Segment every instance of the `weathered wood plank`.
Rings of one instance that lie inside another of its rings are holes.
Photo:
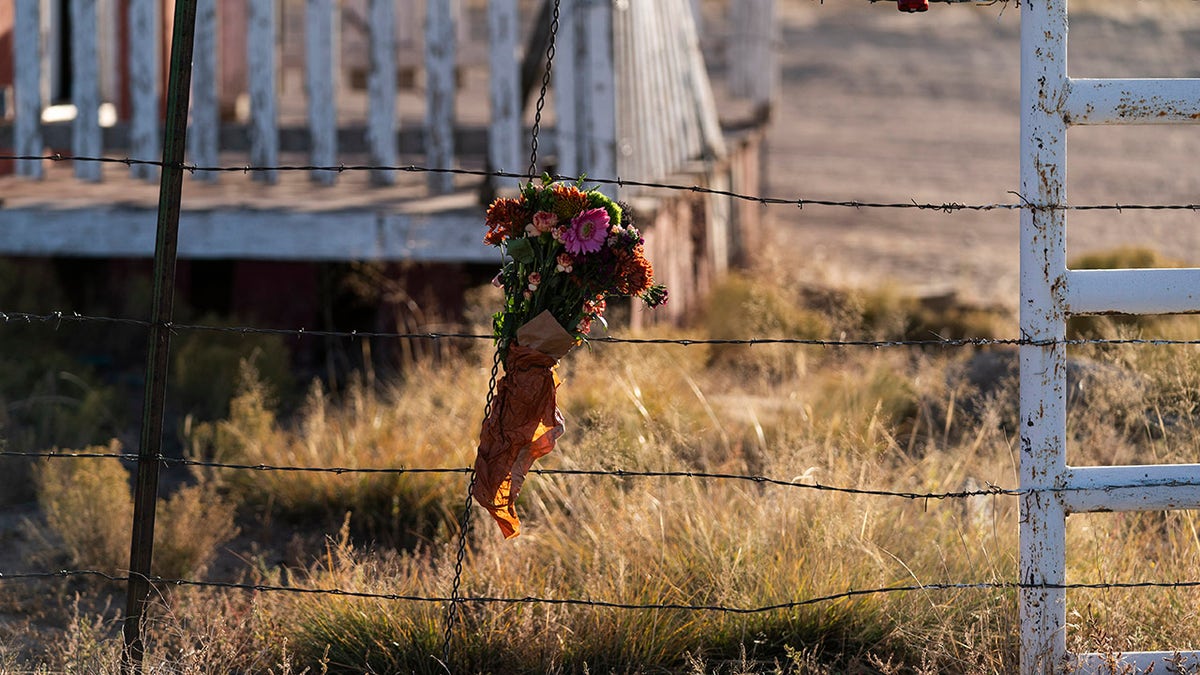
[[[101,132],[99,122],[99,91],[96,30],[97,26],[96,0],[70,0],[72,55],[72,99],[76,114],[73,122],[72,155],[84,157],[98,157],[102,154]],[[74,175],[81,180],[96,182],[102,179],[102,164],[91,161],[75,161],[74,166]]]
[[[717,108],[708,75],[695,24],[689,21],[682,21],[678,24],[686,50],[690,87],[690,98],[689,103],[697,112],[705,156],[713,158],[723,158],[726,154],[724,138],[717,112]]]
[[[159,63],[157,7],[155,0],[129,0],[128,11],[128,34],[138,38],[128,40],[127,53],[131,109],[130,122],[130,156],[135,159],[158,160],[161,155],[159,100]],[[146,165],[131,165],[130,169],[132,177],[154,181],[158,175],[157,167]]]
[[[426,78],[427,127],[430,133],[427,143],[427,166],[436,169],[451,169],[455,166],[453,134],[455,120],[456,66],[456,27],[450,0],[430,0],[427,6],[425,48]],[[428,174],[429,189],[438,195],[453,190],[453,174],[432,172]]]
[[[729,88],[732,95],[749,99],[759,105],[769,104],[774,100],[777,89],[777,69],[774,52],[777,41],[778,26],[775,17],[775,0],[740,0],[730,4],[730,18],[732,38],[729,47]]]
[[[14,136],[14,150],[17,155],[38,156],[44,152],[41,130],[41,71],[40,2],[17,2],[15,6],[14,35]],[[15,170],[18,175],[39,179],[44,177],[43,163],[39,160],[21,160],[16,162]]]
[[[677,142],[675,161],[680,163],[700,158],[703,150],[700,142],[698,112],[689,105],[690,72],[685,55],[687,47],[679,23],[696,19],[698,10],[690,0],[668,0],[664,12],[664,36],[667,41],[666,54],[671,75],[668,98],[671,114],[669,123],[675,131]],[[672,16],[683,17],[677,21],[670,20]]]
[[[495,171],[520,172],[526,168],[521,165],[521,114],[519,58],[517,53],[518,45],[519,20],[516,0],[490,0],[488,7],[488,23],[490,58],[489,80],[491,112],[488,155],[490,167]],[[513,178],[498,178],[493,181],[494,186],[504,188],[515,188],[520,180]]]
[[[394,3],[390,0],[371,0],[369,10],[370,66],[368,76],[368,98],[367,143],[370,149],[369,160],[372,165],[396,166],[397,162],[396,134],[398,127],[396,112],[396,60]],[[378,169],[371,172],[371,183],[378,185],[390,185],[395,183],[395,171],[390,169]]]
[[[179,258],[222,258],[276,260],[328,260],[335,261],[386,260],[428,262],[496,262],[496,251],[481,241],[477,208],[429,213],[385,213],[372,210],[350,210],[315,213],[251,209],[187,210],[180,214]],[[151,257],[154,253],[156,216],[154,210],[113,207],[92,207],[75,209],[17,208],[0,210],[0,254],[28,256]]]
[[[247,56],[249,71],[249,89],[251,109],[251,144],[250,163],[255,166],[274,167],[279,164],[276,87],[277,60],[275,47],[277,26],[275,0],[249,0],[249,11],[247,31]],[[278,170],[269,169],[252,173],[252,177],[256,180],[273,184],[278,180]]]
[[[581,67],[585,71],[588,87],[585,98],[588,103],[585,112],[587,116],[587,143],[589,147],[590,166],[585,167],[588,174],[600,178],[616,178],[616,124],[615,73],[613,54],[613,4],[609,2],[595,2],[580,6],[582,25],[587,27],[589,39],[579,41],[585,43],[585,54]],[[600,188],[611,197],[617,196],[617,187],[608,183]]]
[[[690,0],[667,0],[662,12],[662,37],[666,43],[667,92],[666,97],[667,114],[666,123],[673,130],[672,162],[676,165],[700,157],[700,139],[696,130],[695,115],[688,107],[688,91],[685,84],[688,74],[684,62],[685,45],[680,39],[678,23],[694,18]],[[680,17],[674,21],[671,17]]]
[[[730,35],[726,47],[726,68],[729,93],[733,96],[745,98],[749,95],[749,81],[751,77],[749,59],[752,26],[751,7],[753,0],[744,0],[728,4],[727,17]]]
[[[121,99],[120,48],[120,33],[121,5],[128,5],[132,0],[96,0],[97,20],[97,63],[99,98],[101,102],[115,103]]]
[[[669,170],[668,159],[675,131],[665,124],[664,115],[669,95],[666,88],[665,61],[662,45],[662,34],[658,26],[659,3],[638,3],[641,9],[641,17],[636,23],[641,55],[641,72],[620,73],[621,76],[636,77],[644,82],[644,95],[641,101],[642,124],[647,128],[648,142],[645,150],[649,160],[649,175],[644,177],[656,181],[665,178]]]
[[[580,31],[578,5],[580,0],[560,0],[560,23],[556,43],[555,61],[551,74],[554,89],[555,123],[557,143],[557,171],[562,174],[574,176],[581,172],[582,164],[580,156],[581,141],[580,136],[579,111],[577,103],[581,72],[578,66],[583,45],[577,37]],[[534,55],[544,60],[544,54]]]
[[[192,72],[190,122],[187,141],[191,164],[202,166],[218,166],[220,126],[217,87],[218,59],[218,43],[217,0],[197,0],[197,9]],[[191,175],[195,179],[210,182],[218,181],[219,172],[197,171]]]
[[[640,123],[643,81],[641,77],[616,77],[615,82],[617,100],[621,103],[616,107],[616,120],[618,139],[617,172],[622,176],[640,179],[647,175],[646,156],[646,127]],[[638,73],[639,56],[636,24],[638,11],[631,3],[623,3],[616,7],[613,14],[614,67],[623,73]],[[583,92],[576,92],[577,97],[586,96],[586,85]],[[576,105],[584,104],[580,100]]]
[[[487,156],[487,127],[475,125],[457,125],[455,129],[455,146],[461,155],[476,158]],[[280,152],[285,153],[312,153],[312,138],[306,123],[279,126]],[[367,154],[369,149],[366,143],[366,126],[362,123],[342,123],[338,129],[338,148],[342,154]],[[247,154],[250,148],[250,132],[247,124],[227,123],[221,125],[219,139],[222,152]],[[129,123],[117,122],[113,127],[102,127],[103,144],[108,154],[129,152]],[[423,153],[427,134],[423,126],[411,125],[397,132],[395,144],[415,154]],[[72,133],[68,122],[42,125],[41,136],[44,147],[57,148],[69,147]],[[0,126],[0,147],[15,147],[13,126]],[[555,140],[554,136],[544,136],[541,141],[544,151],[554,153]]]
[[[340,22],[333,0],[308,0],[306,11],[305,50],[305,79],[308,104],[308,116],[312,139],[311,163],[317,166],[330,166],[336,164],[337,150],[337,117],[335,103],[336,80],[339,76],[338,57],[334,44]],[[313,182],[330,186],[336,182],[337,172],[319,170],[311,172],[310,177]]]

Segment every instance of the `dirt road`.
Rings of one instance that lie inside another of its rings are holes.
[[[902,14],[891,4],[841,1],[785,0],[781,45],[783,87],[770,140],[768,191],[772,196],[898,202],[1014,203],[1019,179],[1019,10],[1013,5],[934,5],[927,14]],[[805,255],[804,274],[815,280],[855,284],[897,283],[921,291],[959,287],[966,296],[1016,307],[1018,288],[1018,215],[1011,211],[939,213],[897,210],[773,207],[770,213],[782,233],[781,245]],[[1196,158],[1200,153],[1200,128],[1159,126],[1075,128],[1069,135],[1068,200],[1072,203],[1200,203]],[[1081,2],[1085,9],[1071,13],[1070,71],[1074,77],[1197,77],[1200,65],[1200,3]],[[1128,244],[1148,246],[1200,265],[1200,215],[1191,212],[1155,213],[1127,211],[1068,215],[1068,255]]]

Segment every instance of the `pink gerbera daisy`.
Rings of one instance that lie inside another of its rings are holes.
[[[602,208],[586,209],[571,219],[571,225],[563,234],[562,240],[564,247],[569,253],[577,255],[599,251],[602,247],[607,237],[610,222],[608,212]]]

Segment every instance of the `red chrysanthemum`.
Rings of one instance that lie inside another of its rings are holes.
[[[525,222],[529,220],[529,214],[522,201],[511,198],[498,198],[489,206],[486,217],[488,231],[484,238],[486,244],[497,246],[523,228]]]
[[[648,290],[653,285],[653,272],[651,264],[645,257],[642,245],[638,245],[631,251],[617,251],[617,263],[614,284],[615,289],[619,294],[636,296]]]

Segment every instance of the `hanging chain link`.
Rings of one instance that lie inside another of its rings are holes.
[[[464,561],[471,522],[472,504],[473,494],[478,476],[476,471],[472,470],[462,514],[459,521],[460,528],[450,598],[446,611],[445,626],[442,649],[442,664],[448,668],[453,630],[458,617],[458,606],[460,602],[460,588]],[[502,342],[498,342],[493,359],[484,411],[484,421],[490,417],[495,396],[503,346]]]
[[[538,154],[539,136],[542,114],[548,89],[551,81],[551,73],[556,50],[556,41],[560,20],[560,0],[554,0],[550,30],[546,55],[546,65],[542,80],[540,91],[535,108],[535,115],[531,133],[531,142],[530,165],[527,172],[532,182],[536,174]]]
[[[449,670],[451,644],[455,626],[459,618],[460,591],[465,554],[470,532],[473,494],[478,476],[476,471],[472,470],[462,514],[459,521],[459,533],[450,598],[446,609],[445,628],[442,647],[442,666]],[[546,54],[546,66],[536,104],[534,121],[531,131],[531,146],[529,175],[532,182],[537,168],[538,144],[542,114],[550,81],[560,17],[560,0],[553,0],[553,10]],[[484,411],[484,421],[490,417],[495,398],[502,354],[507,348],[506,340],[497,340],[490,376]]]

